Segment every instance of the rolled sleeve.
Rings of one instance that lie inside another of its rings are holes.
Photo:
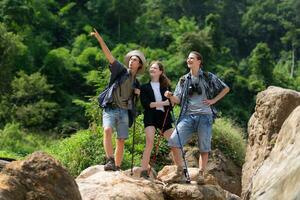
[[[183,88],[182,87],[180,81],[178,82],[173,95],[179,98],[180,100],[181,97]]]

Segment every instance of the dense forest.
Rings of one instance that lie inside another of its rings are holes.
[[[165,66],[167,75],[172,81],[173,89],[178,80],[187,70],[185,61],[189,51],[194,50],[201,52],[204,58],[204,70],[213,72],[228,84],[232,91],[216,106],[223,116],[231,119],[244,128],[254,109],[256,94],[271,85],[300,90],[300,0],[203,0],[147,0],[143,1],[131,0],[83,0],[79,1],[63,0],[1,0],[0,7],[0,129],[4,129],[9,124],[17,124],[24,132],[35,132],[52,135],[61,135],[65,137],[78,131],[101,123],[101,111],[98,107],[96,97],[107,84],[109,75],[108,64],[96,40],[90,34],[94,27],[101,34],[115,57],[122,62],[126,53],[133,49],[139,49],[145,53],[147,61],[160,60]],[[148,72],[139,78],[143,84],[149,80]]]

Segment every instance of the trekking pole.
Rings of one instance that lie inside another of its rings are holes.
[[[177,126],[179,121],[179,117],[176,121],[175,126],[176,133],[178,138],[181,152],[184,164],[184,167],[186,168],[183,169],[185,177],[186,177],[186,183],[190,183],[191,181],[189,174],[188,169],[187,163],[185,157],[185,153],[183,149],[183,147],[179,133]],[[172,109],[171,114],[174,121],[175,119],[174,112]]]
[[[134,157],[134,152],[135,140],[136,124],[136,116],[135,105],[136,95],[134,95],[133,100],[133,129],[132,144],[132,149],[131,153],[132,151],[131,166],[131,176],[133,175],[133,171]]]
[[[188,89],[190,80],[191,82],[191,77],[189,76],[188,75],[186,83],[184,84],[183,93],[181,100],[182,103],[179,115],[177,120],[174,119],[176,119],[174,113],[173,109],[171,110],[171,114],[174,121],[175,122],[176,120],[175,127],[175,128],[179,143],[182,156],[184,164],[184,174],[186,178],[186,183],[190,183],[191,181],[188,170],[187,161],[186,163],[185,154],[183,148],[183,147],[179,133],[178,129],[177,127],[179,122],[182,115],[183,110],[186,102],[186,97],[188,94]],[[171,105],[172,105],[170,99],[168,99]]]

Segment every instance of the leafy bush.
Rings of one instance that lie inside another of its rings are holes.
[[[0,144],[0,148],[7,151],[12,152],[19,155],[24,156],[34,151],[34,146],[33,141],[28,141],[24,132],[20,130],[20,126],[17,124],[6,124],[3,130],[0,130],[0,138],[1,136]]]
[[[6,151],[1,150],[0,153],[0,157],[3,158],[18,159],[23,158],[21,156],[17,154],[12,152]]]
[[[143,115],[139,115],[136,119],[135,135],[134,132],[134,125],[130,128],[129,133],[129,138],[126,140],[125,145],[124,157],[123,161],[122,166],[123,169],[127,169],[131,167],[132,153],[134,154],[134,158],[133,163],[134,166],[140,166],[140,164],[145,145],[145,135],[143,123]],[[133,149],[133,135],[134,137],[134,151],[132,151]]]
[[[63,165],[67,167],[72,175],[76,176],[83,170],[90,166],[105,163],[105,152],[103,146],[103,131],[102,127],[98,126],[94,126],[91,130],[83,130],[78,132],[70,137],[63,140],[56,144],[55,144],[46,150],[56,158],[61,161]],[[122,169],[127,169],[131,167],[132,153],[134,154],[134,166],[140,166],[140,164],[145,144],[145,138],[144,129],[142,121],[143,119],[143,115],[139,115],[136,120],[135,135],[133,133],[134,131],[134,127],[131,128],[129,132],[129,138],[126,140],[125,145],[124,157],[122,165]],[[161,159],[168,155],[168,148],[165,141],[161,141],[159,151],[157,158],[158,166],[155,167],[162,168]],[[132,147],[133,135],[134,135],[135,144],[134,147],[134,152],[132,151]]]
[[[104,151],[102,143],[102,135],[100,131],[83,130],[78,132],[70,137],[65,139],[50,147],[47,151],[60,161],[61,161],[63,165],[67,167],[72,175],[76,176],[83,170],[92,165],[100,164],[104,162]]]
[[[217,118],[213,126],[213,130],[212,145],[214,149],[217,148],[221,150],[225,155],[233,160],[238,166],[242,166],[244,162],[246,148],[246,144],[243,138],[242,131],[242,129],[234,125],[232,121],[226,118]]]
[[[3,119],[4,124],[12,122],[17,122],[23,126],[28,128],[32,128],[47,129],[53,125],[56,121],[56,115],[60,106],[55,102],[49,101],[50,97],[54,92],[51,88],[53,87],[47,83],[46,77],[37,72],[27,76],[26,72],[20,71],[11,83],[12,91],[11,95],[8,93],[2,96],[0,100],[0,106],[1,110],[0,115],[0,119]]]
[[[46,148],[56,141],[56,140],[53,136],[49,135],[36,134],[32,133],[27,133],[21,129],[19,124],[6,124],[2,131],[1,129],[0,132],[0,147],[1,151],[0,155],[6,155],[6,157],[19,158],[21,158],[33,152],[38,150],[42,150]]]

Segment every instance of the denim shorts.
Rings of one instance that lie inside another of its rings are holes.
[[[127,109],[117,108],[105,108],[103,111],[103,127],[110,127],[116,130],[118,139],[124,139],[128,138],[129,126],[128,110]]]
[[[193,115],[187,115],[183,116],[177,126],[177,129],[179,133],[179,137],[175,128],[169,140],[168,145],[172,147],[180,147],[180,145],[179,138],[180,136],[181,145],[184,145],[190,140],[194,133],[197,133],[198,139],[198,145],[201,153],[202,152],[207,152],[211,151],[212,126],[213,120],[212,115],[210,114],[199,114],[195,115],[191,114]]]

